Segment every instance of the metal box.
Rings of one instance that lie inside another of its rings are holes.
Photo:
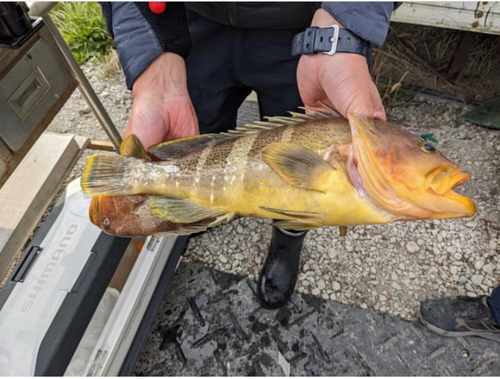
[[[2,185],[70,96],[78,84],[50,32],[43,24],[40,18],[36,23],[42,23],[36,33],[25,43],[20,48],[14,49],[0,48],[0,186]]]

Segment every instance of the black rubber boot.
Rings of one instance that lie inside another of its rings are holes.
[[[276,309],[281,307],[287,303],[293,292],[297,279],[299,267],[300,254],[305,236],[307,232],[298,232],[285,230],[273,227],[273,233],[269,252],[259,277],[257,287],[257,291],[259,303],[265,308],[272,309]]]

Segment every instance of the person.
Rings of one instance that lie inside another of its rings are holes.
[[[432,299],[421,302],[419,315],[422,322],[429,329],[439,334],[452,337],[477,336],[493,341],[500,342],[500,286],[494,289],[489,297],[485,295],[477,297],[446,297],[438,299]]]
[[[113,2],[101,4],[108,28],[117,45],[119,57],[125,73],[126,83],[133,95],[133,104],[125,135],[135,133],[147,148],[153,144],[203,133],[223,132],[236,127],[237,113],[239,107],[252,90],[257,93],[260,116],[286,116],[303,104],[316,109],[320,101],[334,108],[344,117],[350,112],[364,114],[385,120],[386,116],[379,93],[370,76],[369,67],[372,46],[382,46],[388,31],[390,17],[396,3],[381,2],[373,3],[267,3],[131,3]],[[273,228],[270,249],[258,279],[258,298],[261,305],[267,308],[278,308],[287,303],[294,289],[298,272],[300,254],[306,233]]]

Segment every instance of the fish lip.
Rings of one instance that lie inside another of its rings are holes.
[[[468,172],[460,171],[458,168],[456,172],[453,174],[451,189],[452,190],[466,183],[470,178],[470,174],[466,173]]]
[[[92,196],[90,205],[89,210],[89,217],[92,223],[96,225],[97,225],[98,220],[96,219],[98,218],[99,204],[100,197],[98,196]]]

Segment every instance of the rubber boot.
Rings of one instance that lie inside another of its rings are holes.
[[[269,252],[259,277],[257,287],[258,302],[265,308],[270,309],[276,309],[285,305],[288,301],[293,293],[296,282],[299,269],[300,254],[305,236],[307,232],[303,232],[291,231],[273,227],[272,238]]]

